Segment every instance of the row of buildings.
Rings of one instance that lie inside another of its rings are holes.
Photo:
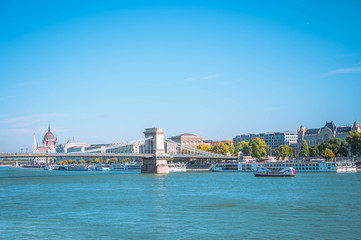
[[[342,140],[346,140],[346,138],[349,134],[350,131],[355,131],[361,132],[361,127],[356,120],[353,124],[344,126],[338,126],[332,122],[326,122],[323,127],[308,129],[302,125],[297,131],[273,132],[254,134],[242,134],[237,136],[233,139],[233,143],[236,148],[241,141],[248,142],[253,139],[259,138],[263,139],[270,148],[274,149],[281,145],[287,145],[296,149],[299,154],[304,139],[309,146],[318,145],[327,140],[334,138],[338,138]]]

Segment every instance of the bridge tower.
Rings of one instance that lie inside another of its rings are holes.
[[[145,132],[144,132],[146,140],[145,141],[145,153],[149,153],[153,154],[153,158],[144,158],[143,160],[142,173],[159,173],[168,174],[169,170],[166,159],[170,156],[165,153],[164,132],[162,128],[147,128]]]

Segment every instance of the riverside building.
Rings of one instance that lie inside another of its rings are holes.
[[[194,134],[184,133],[170,138],[170,140],[171,140],[182,145],[188,146],[194,148],[196,148],[199,144],[203,144],[204,137],[195,135]]]
[[[243,141],[248,142],[252,140],[253,139],[259,138],[264,140],[266,144],[271,148],[269,149],[274,149],[282,145],[287,145],[291,147],[296,147],[298,138],[297,133],[298,132],[290,131],[286,131],[282,132],[271,132],[255,134],[244,134],[237,136],[233,139],[233,143],[236,148],[237,148],[238,144]]]
[[[354,124],[343,126],[337,126],[331,121],[326,123],[323,127],[311,129],[307,129],[302,125],[297,131],[298,136],[297,147],[297,151],[299,154],[303,141],[305,140],[309,147],[320,144],[325,141],[334,138],[338,138],[342,140],[346,140],[346,138],[349,134],[350,131],[355,131],[361,132],[361,126],[355,120]]]

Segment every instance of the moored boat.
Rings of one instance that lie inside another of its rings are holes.
[[[341,162],[337,162],[336,165],[337,173],[346,173],[357,172],[356,164],[353,162],[347,161],[343,161]]]
[[[110,167],[108,166],[104,166],[100,165],[96,167],[96,171],[110,171]]]
[[[296,173],[295,169],[291,167],[281,168],[262,167],[258,167],[260,168],[257,168],[257,172],[253,174],[257,177],[293,177],[297,174]]]
[[[128,173],[141,173],[141,167],[143,167],[139,164],[112,164],[110,168],[111,171],[118,171]]]
[[[184,163],[170,163],[168,164],[169,172],[186,172],[186,164]]]

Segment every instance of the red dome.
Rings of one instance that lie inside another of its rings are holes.
[[[49,131],[45,134],[44,139],[45,141],[50,140],[55,140],[55,138],[53,134]]]

